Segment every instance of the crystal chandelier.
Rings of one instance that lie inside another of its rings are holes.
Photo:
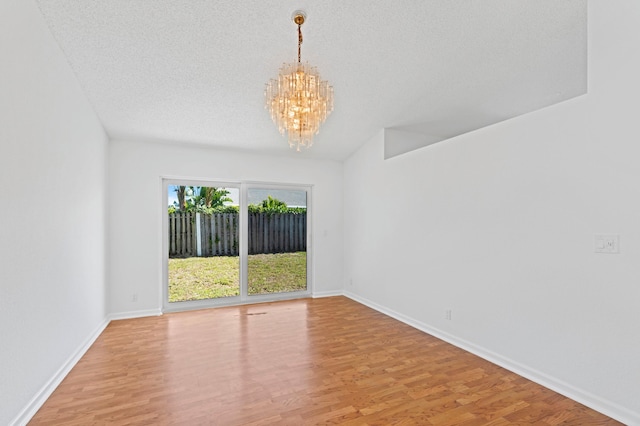
[[[319,127],[333,110],[333,89],[328,82],[322,80],[316,68],[311,66],[306,62],[301,64],[301,45],[303,41],[301,27],[307,17],[303,11],[295,11],[292,16],[294,23],[298,25],[298,63],[286,63],[280,68],[278,77],[269,81],[265,89],[266,107],[270,113],[281,134],[287,133],[290,147],[300,151],[301,147],[310,147],[313,142],[313,136],[319,132]]]

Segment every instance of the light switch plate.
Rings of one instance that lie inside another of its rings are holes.
[[[595,253],[619,254],[619,234],[596,234],[594,238],[594,249]]]

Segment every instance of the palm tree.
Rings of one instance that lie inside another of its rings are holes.
[[[209,187],[200,187],[200,197],[202,198],[204,207],[208,208],[212,208],[223,207],[226,202],[233,202],[233,200],[228,197],[229,191],[223,188]]]
[[[223,207],[226,202],[232,202],[233,200],[227,196],[230,192],[224,188],[208,187],[202,187],[193,186],[185,188],[185,211],[209,211],[216,208]]]
[[[186,186],[177,186],[175,190],[177,194],[178,202],[178,206],[177,206],[179,211],[184,211],[186,208],[186,202],[185,198],[186,192]]]

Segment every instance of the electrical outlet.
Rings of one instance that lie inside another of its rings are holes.
[[[445,312],[445,319],[447,320],[451,320],[452,316],[452,310],[450,309],[446,309]]]
[[[133,302],[137,302],[138,298],[138,294],[136,293],[135,292],[132,296],[131,301]]]
[[[600,253],[619,254],[619,234],[598,234],[594,236],[594,249],[595,253]]]

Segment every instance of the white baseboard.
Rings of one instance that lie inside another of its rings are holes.
[[[640,414],[607,400],[583,390],[536,370],[469,342],[458,338],[446,332],[394,311],[346,290],[344,296],[400,321],[417,329],[449,343],[530,380],[623,423],[629,425],[640,425]]]
[[[71,356],[67,360],[40,390],[36,394],[28,403],[25,407],[9,424],[11,426],[23,426],[27,424],[72,369],[101,334],[110,322],[107,317],[89,336]]]
[[[158,309],[154,309],[150,310],[145,310],[122,312],[109,314],[108,317],[109,321],[116,320],[129,319],[147,317],[154,316],[158,316],[162,315],[162,310]]]
[[[333,291],[332,291],[313,292],[312,297],[315,298],[321,298],[328,297],[341,296],[345,293],[341,290],[335,290]]]
[[[112,320],[144,317],[161,315],[163,313],[159,310],[146,310],[144,311],[133,311],[107,315],[105,319],[89,336],[85,341],[67,360],[40,390],[36,394],[28,403],[25,407],[9,424],[11,426],[23,426],[27,424],[55,390],[62,381],[92,345]]]

